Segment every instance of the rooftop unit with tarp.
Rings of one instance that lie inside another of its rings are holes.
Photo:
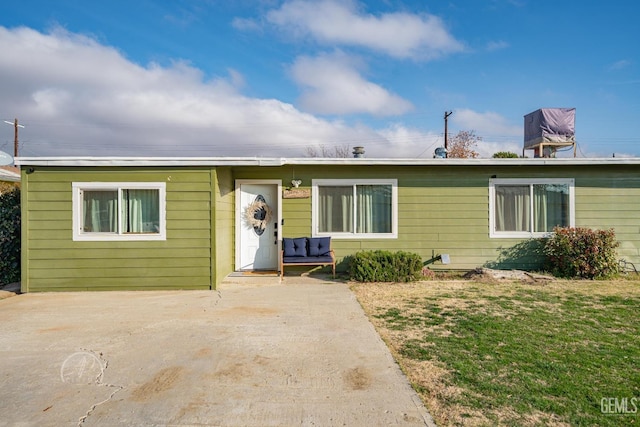
[[[555,153],[561,149],[567,147],[573,147],[574,158],[576,154],[575,125],[575,108],[543,108],[532,112],[524,116],[524,142],[523,155],[525,150],[535,150],[534,157],[555,157]]]

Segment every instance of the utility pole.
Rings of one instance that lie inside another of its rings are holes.
[[[24,126],[19,124],[17,118],[15,118],[13,123],[9,121],[5,120],[4,122],[8,124],[13,124],[14,126],[14,158],[18,156],[18,149],[19,145],[18,140],[18,128],[24,128]]]
[[[19,127],[18,120],[16,117],[14,120],[14,158],[18,156],[18,129]]]
[[[445,111],[444,116],[444,147],[448,152],[448,117],[454,112],[450,111],[449,112]]]

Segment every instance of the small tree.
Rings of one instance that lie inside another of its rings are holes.
[[[476,135],[474,130],[470,131],[460,131],[448,142],[447,153],[447,158],[477,158],[478,154],[475,150],[477,143],[483,139]]]
[[[517,158],[521,157],[517,154],[512,152],[502,151],[500,152],[498,152],[494,153],[492,157],[495,158]]]

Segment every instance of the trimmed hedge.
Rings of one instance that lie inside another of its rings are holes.
[[[553,235],[547,241],[544,248],[544,254],[546,255],[550,271],[556,276],[564,278],[605,279],[617,274],[619,266],[616,251],[619,244],[615,238],[615,233],[613,229],[605,230],[594,230],[586,228],[555,227]]]
[[[362,251],[355,254],[351,260],[349,273],[351,280],[362,282],[407,282],[416,280],[421,277],[423,264],[421,258],[418,254],[410,253],[401,251],[393,253],[388,251],[377,250],[375,251]]]
[[[21,255],[21,224],[20,201],[20,188],[15,188],[10,191],[4,192],[0,195],[0,284],[6,284],[20,281]]]

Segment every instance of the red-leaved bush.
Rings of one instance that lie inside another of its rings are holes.
[[[587,228],[555,227],[553,235],[547,241],[544,248],[544,254],[546,255],[549,268],[555,276],[567,278],[602,279],[611,277],[618,272],[618,262],[616,249],[619,245],[615,238],[614,229],[602,230],[594,230]]]

